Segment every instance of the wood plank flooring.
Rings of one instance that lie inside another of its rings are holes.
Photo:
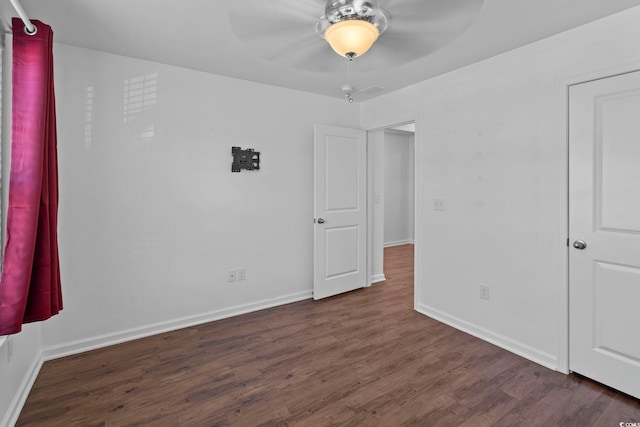
[[[621,422],[640,422],[640,401],[578,376],[554,372],[413,311],[413,245],[388,248],[385,252],[386,282],[318,302],[309,300],[113,346],[45,363],[16,425],[21,426],[323,426],[619,426]]]

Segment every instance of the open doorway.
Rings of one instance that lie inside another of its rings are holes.
[[[371,283],[381,282],[389,279],[388,275],[398,273],[398,265],[402,265],[404,270],[412,270],[409,272],[403,272],[404,277],[415,277],[415,251],[416,237],[415,229],[416,195],[415,186],[416,178],[415,161],[416,157],[415,136],[415,122],[411,122],[390,126],[369,132],[370,207]],[[394,260],[393,265],[386,265],[390,255]],[[407,285],[415,287],[415,280]],[[398,264],[398,257],[403,258],[402,262]]]

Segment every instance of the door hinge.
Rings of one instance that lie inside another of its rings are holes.
[[[566,240],[566,246],[569,247],[570,245],[570,240],[568,237]]]

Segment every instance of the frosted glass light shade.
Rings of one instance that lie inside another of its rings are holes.
[[[333,24],[326,29],[324,36],[326,40],[335,52],[344,57],[353,52],[357,58],[367,52],[379,36],[379,31],[376,26],[366,21],[355,19],[350,19]]]

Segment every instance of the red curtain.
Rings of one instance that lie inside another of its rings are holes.
[[[50,27],[37,20],[32,21],[38,30],[34,36],[26,34],[21,20],[13,18],[12,125],[11,160],[6,238],[0,285],[0,336],[20,332],[23,323],[45,320],[62,310],[61,287],[57,240],[58,193],[56,123],[53,75],[53,62],[52,47],[53,33]]]

